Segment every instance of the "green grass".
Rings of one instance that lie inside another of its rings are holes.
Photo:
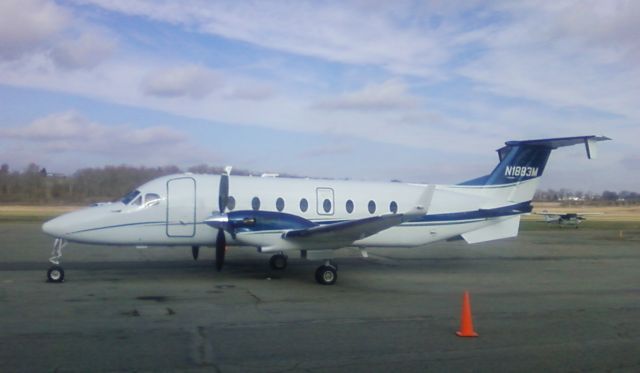
[[[640,233],[640,222],[634,221],[585,221],[578,226],[577,230],[613,230],[634,231]],[[552,231],[563,230],[575,230],[574,226],[570,225],[566,225],[550,224],[543,221],[534,221],[528,220],[526,221],[521,221],[520,228],[521,231],[543,231],[548,230]]]
[[[44,222],[55,217],[61,214],[48,214],[44,213],[40,214],[16,214],[6,213],[8,214],[2,213],[4,214],[0,214],[0,223],[26,222]]]

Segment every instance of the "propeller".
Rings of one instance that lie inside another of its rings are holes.
[[[227,166],[224,173],[220,175],[220,180],[218,201],[219,205],[219,213],[221,216],[225,214],[228,202],[229,190],[229,177],[231,170],[231,166]],[[223,226],[222,225],[218,228],[218,232],[216,240],[216,267],[219,272],[224,266],[226,247],[226,239]]]

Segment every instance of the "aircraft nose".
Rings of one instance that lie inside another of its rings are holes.
[[[64,227],[62,223],[61,225],[61,219],[59,218],[55,218],[45,222],[42,226],[42,228],[43,232],[49,235],[56,237],[62,237],[64,234]]]

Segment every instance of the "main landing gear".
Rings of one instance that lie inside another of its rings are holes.
[[[275,270],[284,270],[287,266],[287,261],[288,257],[285,255],[281,253],[272,256],[269,261],[270,267]]]
[[[337,280],[337,267],[334,263],[329,260],[326,260],[324,265],[318,267],[315,273],[315,277],[317,282],[322,285],[333,285]]]
[[[52,251],[52,257],[48,260],[54,265],[49,268],[47,272],[47,276],[48,282],[60,283],[64,281],[64,272],[63,268],[59,265],[60,263],[59,259],[63,258],[62,257],[62,249],[67,245],[67,241],[61,238],[55,238]]]
[[[318,283],[324,285],[333,285],[337,280],[337,272],[338,268],[336,264],[330,260],[326,259],[324,264],[318,267],[315,273],[315,278]],[[284,270],[287,266],[287,261],[288,257],[281,252],[274,255],[270,258],[269,262],[271,269],[276,270]]]

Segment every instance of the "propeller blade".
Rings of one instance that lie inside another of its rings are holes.
[[[231,170],[231,166],[227,166],[224,173],[220,175],[219,198],[219,212],[222,213],[225,211],[228,203],[229,189],[229,177]]]
[[[192,253],[193,259],[197,261],[198,260],[199,252],[199,246],[192,246]]]
[[[216,267],[219,272],[223,268],[224,264],[226,248],[226,239],[224,231],[225,226],[228,221],[228,218],[225,213],[228,202],[229,194],[229,176],[231,172],[231,166],[226,166],[224,172],[224,173],[220,175],[219,196],[218,200],[219,206],[219,214],[212,219],[208,224],[219,227],[216,242]]]
[[[220,229],[218,231],[216,242],[216,267],[219,272],[224,264],[225,255],[226,247],[226,240],[224,230]]]
[[[228,201],[228,190],[229,186],[228,175],[224,174],[223,173],[220,177],[219,198],[219,212],[222,213],[225,211]]]

